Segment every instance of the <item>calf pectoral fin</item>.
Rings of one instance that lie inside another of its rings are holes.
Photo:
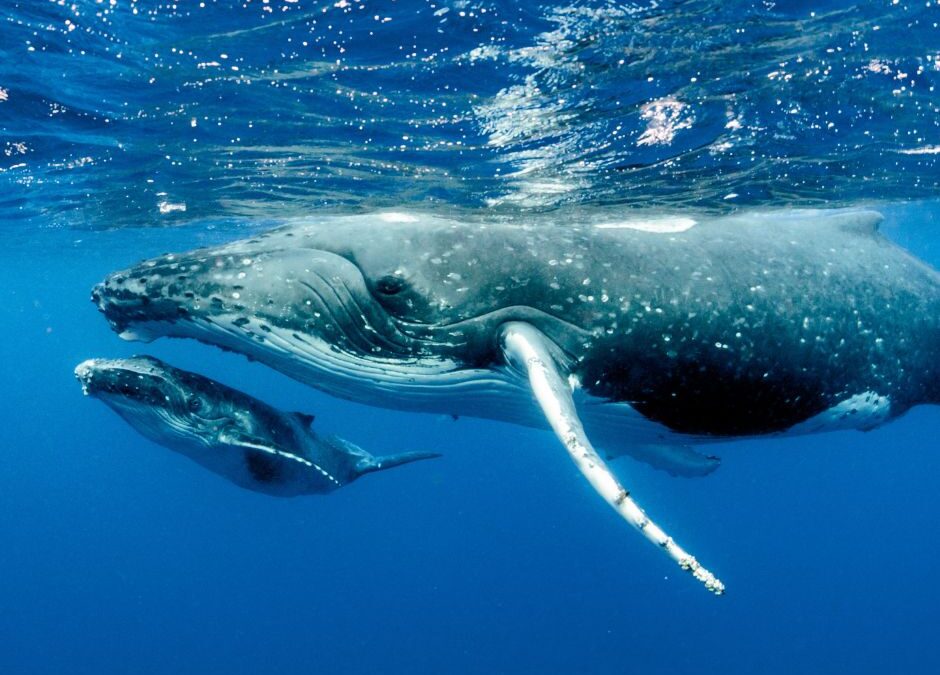
[[[614,476],[587,438],[575,407],[571,388],[552,354],[555,345],[542,333],[528,323],[510,322],[503,326],[499,337],[505,360],[527,376],[533,393],[549,424],[577,466],[595,489],[623,518],[664,551],[684,569],[705,585],[707,589],[717,594],[725,592],[722,582],[685,551],[643,512]]]

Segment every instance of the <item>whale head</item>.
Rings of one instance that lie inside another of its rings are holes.
[[[484,227],[438,219],[382,214],[336,218],[316,223],[302,223],[220,247],[158,257],[111,275],[95,288],[91,296],[116,332],[128,339],[150,340],[162,336],[193,338],[255,358],[302,381],[347,397],[361,398],[359,386],[405,388],[444,382],[459,382],[466,374],[486,368],[499,357],[494,328],[527,312],[525,297],[539,281],[537,277],[513,282],[512,259],[479,244],[484,237],[489,247],[503,244]]]
[[[209,445],[224,425],[232,423],[230,412],[217,397],[196,382],[185,382],[185,374],[151,357],[136,356],[128,359],[90,359],[76,366],[75,373],[85,394],[102,400],[137,430],[152,440],[165,445]]]

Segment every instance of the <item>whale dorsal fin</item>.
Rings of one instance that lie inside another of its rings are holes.
[[[881,222],[883,221],[883,217],[880,213],[873,211],[852,211],[854,212],[839,213],[829,216],[830,222],[844,231],[867,235],[872,235],[877,233]]]
[[[292,412],[292,416],[304,426],[311,426],[315,420],[315,416],[311,414],[300,412]]]

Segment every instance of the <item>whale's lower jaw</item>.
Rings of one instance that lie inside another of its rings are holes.
[[[544,427],[541,414],[533,407],[526,383],[508,368],[480,369],[459,368],[453,361],[432,358],[391,361],[365,359],[346,354],[314,336],[298,336],[276,326],[260,335],[243,331],[224,319],[215,318],[211,321],[190,320],[173,323],[152,322],[136,324],[121,334],[123,339],[151,341],[159,337],[188,338],[240,354],[264,364],[298,381],[336,397],[372,406],[409,411],[487,418],[531,426]]]

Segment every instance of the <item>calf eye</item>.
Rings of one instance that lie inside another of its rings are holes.
[[[202,403],[200,399],[196,398],[190,398],[187,402],[187,408],[192,412],[196,412],[200,411],[202,407]]]

